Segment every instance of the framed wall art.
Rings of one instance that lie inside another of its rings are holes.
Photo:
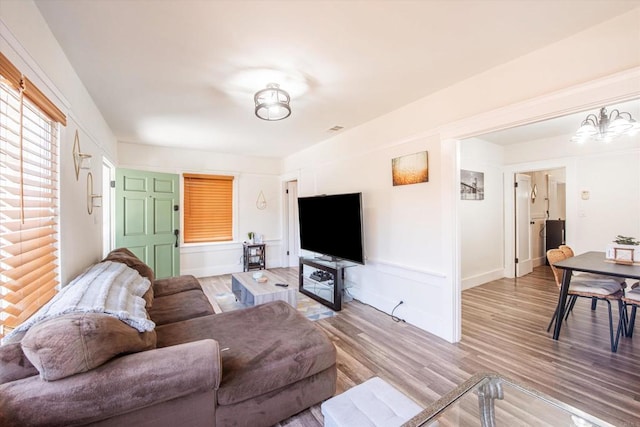
[[[413,184],[428,182],[428,152],[425,151],[420,152],[395,158],[392,159],[392,181],[394,186]]]
[[[484,200],[484,173],[480,172],[465,170],[461,169],[460,183],[461,185],[460,192],[461,196],[461,200]]]

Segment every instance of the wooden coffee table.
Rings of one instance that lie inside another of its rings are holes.
[[[232,274],[232,291],[236,296],[238,302],[245,306],[252,306],[278,300],[285,301],[295,308],[297,307],[297,291],[296,287],[291,285],[284,287],[275,286],[276,283],[287,283],[283,277],[267,270],[260,270],[267,281],[262,283],[255,280],[252,275],[257,271],[253,271]]]

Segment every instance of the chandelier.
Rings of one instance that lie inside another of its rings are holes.
[[[607,115],[607,111],[605,107],[601,107],[599,117],[594,114],[589,114],[582,123],[571,140],[575,142],[582,143],[589,139],[593,139],[604,142],[609,142],[613,139],[625,134],[632,135],[640,130],[640,124],[633,119],[630,113],[626,112],[621,112],[617,109],[612,110],[610,115]]]
[[[290,101],[290,97],[288,93],[280,88],[278,84],[274,83],[269,83],[266,88],[259,91],[254,95],[255,107],[255,113],[258,118],[269,121],[277,121],[287,118],[291,114]]]

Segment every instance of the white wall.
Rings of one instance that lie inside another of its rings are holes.
[[[456,248],[459,232],[456,203],[459,192],[457,178],[459,166],[452,140],[437,137],[441,130],[446,138],[472,136],[492,130],[491,126],[509,125],[516,120],[517,103],[638,66],[640,62],[638,46],[640,9],[629,13],[464,81],[334,137],[320,144],[284,159],[284,173],[298,171],[301,194],[358,191],[364,189],[367,255],[371,258],[366,266],[348,271],[348,277],[358,284],[355,293],[362,300],[388,312],[400,299],[404,301],[395,314],[424,329],[449,340],[455,340],[459,335],[458,317],[460,278]],[[394,155],[414,152],[416,145],[429,149],[429,162],[435,178],[428,183],[401,189],[384,189],[384,180],[390,179],[387,164]],[[500,117],[496,113],[491,124],[484,123],[477,117],[508,105],[515,106]],[[569,94],[570,102],[588,103],[600,96],[574,92]],[[552,108],[560,109],[563,102],[554,99],[554,107],[535,105],[535,113],[542,117]],[[380,213],[392,216],[385,219]],[[629,90],[638,90],[635,84]]]
[[[457,306],[460,275],[456,246],[458,238],[457,209],[459,164],[455,143],[438,135],[443,128],[446,136],[467,137],[489,130],[472,118],[484,113],[639,66],[640,9],[636,10],[447,88],[285,159],[282,174],[299,176],[300,193],[364,191],[368,265],[351,270],[347,273],[358,285],[358,297],[388,311],[400,298],[405,302],[395,314],[448,340],[455,340],[458,332]],[[71,176],[71,149],[76,126],[80,128],[82,149],[91,153],[102,153],[114,161],[118,149],[127,150],[126,143],[116,147],[113,136],[53,37],[32,1],[2,1],[2,51],[29,75],[54,100],[62,100],[60,107],[70,116],[70,124],[62,133],[61,164],[61,229],[62,275],[65,280],[101,256],[100,216],[88,217],[85,210],[84,181],[77,182]],[[121,166],[163,171],[187,168],[191,171],[228,170],[255,177],[240,185],[240,193],[251,193],[264,184],[267,200],[280,189],[280,182],[271,169],[269,160],[253,161],[246,168],[242,159],[228,159],[233,165],[223,169],[215,154],[207,156],[173,151],[145,150],[132,149],[120,156]],[[431,172],[430,183],[390,189],[390,158],[411,152],[428,149]],[[279,239],[281,231],[272,219],[263,219],[260,215],[282,216],[279,212],[252,213],[239,224],[239,233],[254,231]],[[223,249],[224,257],[207,250],[194,257],[186,254],[182,264],[191,270],[221,265],[231,268],[233,249]],[[594,95],[583,93],[570,97],[572,102],[593,103]],[[588,219],[592,218],[596,204],[588,203],[579,206]],[[615,234],[637,234],[637,226],[619,227]],[[575,168],[576,174],[597,165],[586,160]],[[93,173],[97,182],[101,179],[100,161],[93,161]],[[567,198],[575,197],[578,185],[570,186],[568,181]],[[597,183],[587,182],[595,196],[601,197]],[[590,231],[591,227],[576,223],[574,231]],[[638,157],[618,158],[625,166]],[[582,246],[599,246],[599,242],[576,242]],[[505,118],[494,122],[508,124],[514,115]],[[252,197],[242,197],[240,203],[248,205]],[[265,225],[266,230],[254,229],[255,224]],[[578,201],[571,206],[577,213]]]
[[[608,144],[591,142],[584,145],[579,145],[570,141],[571,134],[558,137],[505,146],[503,150],[496,153],[496,147],[477,139],[466,140],[461,143],[461,167],[465,169],[480,170],[485,159],[501,161],[504,156],[504,166],[509,169],[504,181],[509,181],[513,171],[524,172],[534,161],[540,165],[566,163],[571,168],[568,175],[564,169],[543,169],[528,173],[538,188],[538,196],[535,203],[530,204],[533,223],[531,245],[535,266],[544,264],[544,222],[546,218],[548,192],[546,176],[551,175],[560,184],[558,194],[562,207],[552,219],[559,217],[567,220],[567,243],[578,253],[592,250],[603,251],[616,235],[640,236],[640,146],[640,135],[623,137]],[[483,229],[497,224],[481,217],[482,208],[469,201],[462,203],[460,210],[463,289],[492,280],[497,273],[491,261],[491,257],[486,254],[476,257],[471,254],[482,248]],[[487,243],[487,250],[493,254],[502,253],[503,245],[511,245],[510,239]],[[582,200],[581,191],[590,191],[590,200]],[[510,227],[509,223],[499,218],[499,227]],[[568,217],[564,208],[568,203],[573,206]],[[491,194],[488,185],[484,195]]]
[[[461,201],[459,210],[460,220],[462,289],[467,289],[500,278],[504,277],[504,246],[514,245],[512,241],[507,241],[504,236],[505,218],[503,175],[505,150],[511,153],[524,153],[519,144],[503,147],[482,140],[482,136],[461,141],[460,146],[461,168],[485,172],[485,201]],[[549,193],[547,185],[547,176],[552,175],[564,189],[565,175],[564,169],[546,169],[528,172],[519,171],[531,177],[531,186],[537,186],[537,196],[535,201],[530,202],[530,211],[532,224],[530,246],[534,268],[545,263],[545,249],[544,228],[547,215]],[[561,190],[559,205],[562,213],[561,217],[565,219],[565,193]],[[523,156],[522,162],[534,161]],[[505,177],[504,180],[512,180],[511,177]]]
[[[114,162],[116,157],[116,142],[114,136],[60,47],[47,26],[34,3],[30,1],[3,1],[0,10],[0,50],[66,114],[68,123],[61,131],[59,154],[60,205],[59,246],[61,281],[63,286],[89,265],[100,260],[102,253],[102,212],[98,207],[90,217],[86,207],[86,169],[81,172],[80,179],[76,181],[72,153],[74,134],[78,129],[82,151],[93,155],[92,171],[96,193],[101,189],[102,155]]]
[[[570,135],[560,137],[529,142],[506,147],[505,152],[505,163],[514,166],[525,162],[540,161],[564,161],[571,165],[571,170],[567,170],[566,182],[567,226],[566,240],[576,253],[588,251],[604,251],[606,246],[619,234],[640,237],[640,156],[640,135],[622,137],[607,144],[591,142],[580,145],[569,141]],[[589,191],[591,197],[584,201],[581,196],[582,191]]]
[[[181,274],[191,274],[201,277],[242,271],[242,242],[248,239],[247,233],[252,231],[263,235],[266,243],[266,263],[268,268],[279,267],[284,263],[282,249],[282,188],[280,178],[280,161],[276,159],[223,154],[198,150],[192,150],[163,147],[154,147],[140,144],[118,143],[119,167],[177,174],[194,173],[226,174],[235,176],[234,210],[237,214],[234,218],[234,241],[206,244],[181,244]],[[261,190],[267,202],[266,209],[258,209],[256,203]]]
[[[459,200],[459,213],[461,244],[461,266],[462,288],[467,289],[480,284],[503,277],[504,264],[503,209],[503,175],[502,171],[503,157],[503,147],[473,138],[465,140],[460,142],[460,168],[484,173],[485,200]]]
[[[441,199],[445,180],[442,161],[442,144],[437,135],[426,135],[413,140],[403,141],[384,147],[349,154],[339,153],[330,161],[311,167],[304,167],[299,181],[299,196],[356,192],[362,192],[364,225],[366,266],[346,269],[347,279],[355,285],[348,290],[354,297],[373,304],[388,312],[403,299],[405,303],[395,313],[403,318],[410,312],[421,312],[422,328],[446,316],[445,308],[439,302],[446,297],[446,255],[436,243],[443,240]],[[428,152],[429,170],[429,181],[425,183],[393,187],[391,172],[391,159],[425,150]],[[419,308],[410,301],[425,294],[438,296],[421,300]],[[364,284],[380,284],[374,287]],[[437,201],[429,206],[428,201]]]

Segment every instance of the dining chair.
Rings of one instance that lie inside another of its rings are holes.
[[[567,296],[569,297],[565,306],[565,310],[574,304],[577,298],[597,298],[595,299],[606,301],[608,309],[611,349],[612,353],[617,351],[618,338],[620,329],[620,322],[615,333],[614,332],[611,300],[618,301],[619,310],[623,311],[623,304],[622,299],[624,296],[622,288],[619,281],[604,275],[601,279],[584,281],[578,277],[574,277],[571,279]],[[562,282],[562,274],[554,264],[568,258],[561,249],[552,249],[547,251],[547,257],[555,279],[556,284],[561,290]],[[562,322],[564,319],[559,319],[557,306],[547,330],[550,330],[554,320]],[[622,324],[622,328],[626,333],[626,327]]]
[[[572,277],[578,278],[582,282],[596,281],[600,281],[604,279],[611,279],[619,282],[622,289],[626,288],[626,283],[624,278],[621,278],[585,272],[573,272]],[[573,249],[567,245],[560,245],[558,248],[565,254],[566,258],[573,257],[574,253]],[[573,309],[577,298],[572,298],[571,303],[566,311],[565,320],[566,320]],[[591,298],[591,311],[596,309],[598,298]]]
[[[637,282],[629,289],[625,291],[625,294],[621,301],[624,303],[624,310],[621,314],[621,320],[626,321],[626,330],[625,335],[630,338],[632,337],[633,333],[637,310],[640,305],[640,282]],[[631,315],[627,318],[627,308],[631,306]],[[619,335],[623,328],[619,325],[618,333]]]
[[[620,311],[620,316],[619,323],[616,335],[616,346],[618,345],[620,336],[623,335],[629,338],[631,338],[633,334],[637,308],[640,307],[640,282],[635,282],[630,288],[625,291],[625,295],[622,299],[624,309]],[[630,317],[627,311],[628,307],[631,307],[631,314]]]
[[[620,283],[621,286],[625,286],[625,279],[623,278],[603,275],[599,274],[584,272],[579,272],[575,271],[572,276],[581,278],[580,279],[584,279],[585,281],[589,279],[600,280],[604,278],[607,279],[612,279]],[[558,248],[565,254],[566,258],[573,257],[574,253],[573,249],[567,245],[560,245]]]

